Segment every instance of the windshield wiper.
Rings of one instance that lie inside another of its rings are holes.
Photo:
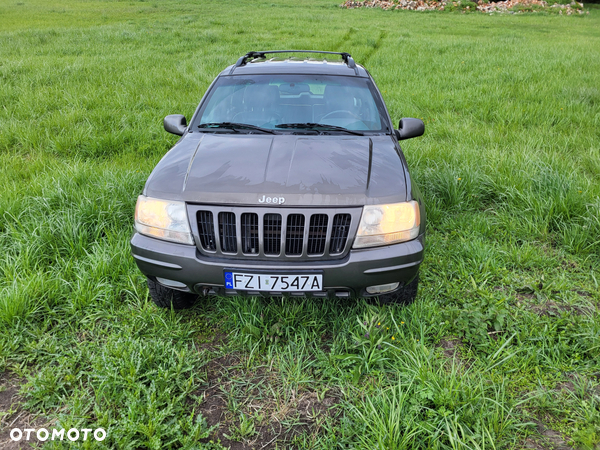
[[[198,125],[198,128],[217,129],[230,129],[236,131],[236,129],[244,129],[260,131],[265,133],[274,134],[276,133],[272,130],[249,124],[242,123],[226,122],[214,122],[212,123],[202,123]]]
[[[350,130],[346,128],[339,126],[325,124],[313,123],[289,123],[285,124],[274,125],[276,128],[297,129],[303,129],[319,131],[339,131],[361,136],[364,136],[364,133],[358,131]]]

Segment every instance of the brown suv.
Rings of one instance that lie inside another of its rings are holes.
[[[180,308],[191,306],[199,294],[323,297],[373,297],[381,303],[411,302],[417,294],[419,266],[424,258],[425,208],[417,186],[412,181],[399,141],[424,134],[424,123],[417,119],[401,119],[399,129],[394,129],[381,95],[369,73],[346,53],[295,51],[250,52],[218,75],[204,96],[188,125],[183,115],[170,115],[164,119],[164,129],[182,137],[153,170],[137,203],[131,249],[138,266],[147,277],[151,295],[157,306]]]

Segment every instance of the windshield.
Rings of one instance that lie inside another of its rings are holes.
[[[360,132],[387,132],[384,107],[374,94],[375,90],[369,79],[339,76],[311,75],[254,75],[222,77],[215,83],[194,124],[195,129],[233,131],[232,124],[245,124],[269,130],[295,132],[304,128],[324,132],[331,132],[349,130]],[[248,131],[250,127],[237,129]]]

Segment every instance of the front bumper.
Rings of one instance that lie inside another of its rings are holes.
[[[184,283],[188,288],[184,290],[200,294],[213,293],[221,295],[256,295],[273,296],[271,292],[252,292],[228,290],[224,289],[224,269],[232,269],[240,271],[277,273],[281,272],[322,271],[324,291],[317,293],[285,293],[290,296],[337,297],[364,297],[373,296],[365,291],[365,287],[399,282],[401,287],[411,281],[416,276],[424,254],[424,234],[411,241],[387,246],[356,250],[352,250],[342,259],[314,261],[265,261],[230,259],[204,256],[193,246],[168,242],[135,233],[131,240],[132,254],[141,272],[152,279],[157,277]]]

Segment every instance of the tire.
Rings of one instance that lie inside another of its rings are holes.
[[[147,280],[150,295],[153,301],[158,307],[163,308],[184,309],[191,308],[194,304],[198,297],[197,295],[168,288],[149,278]]]
[[[408,306],[413,303],[417,295],[419,282],[419,275],[417,274],[413,280],[402,288],[392,293],[380,295],[377,297],[370,297],[369,300],[373,303],[381,305],[391,305],[396,304]]]

